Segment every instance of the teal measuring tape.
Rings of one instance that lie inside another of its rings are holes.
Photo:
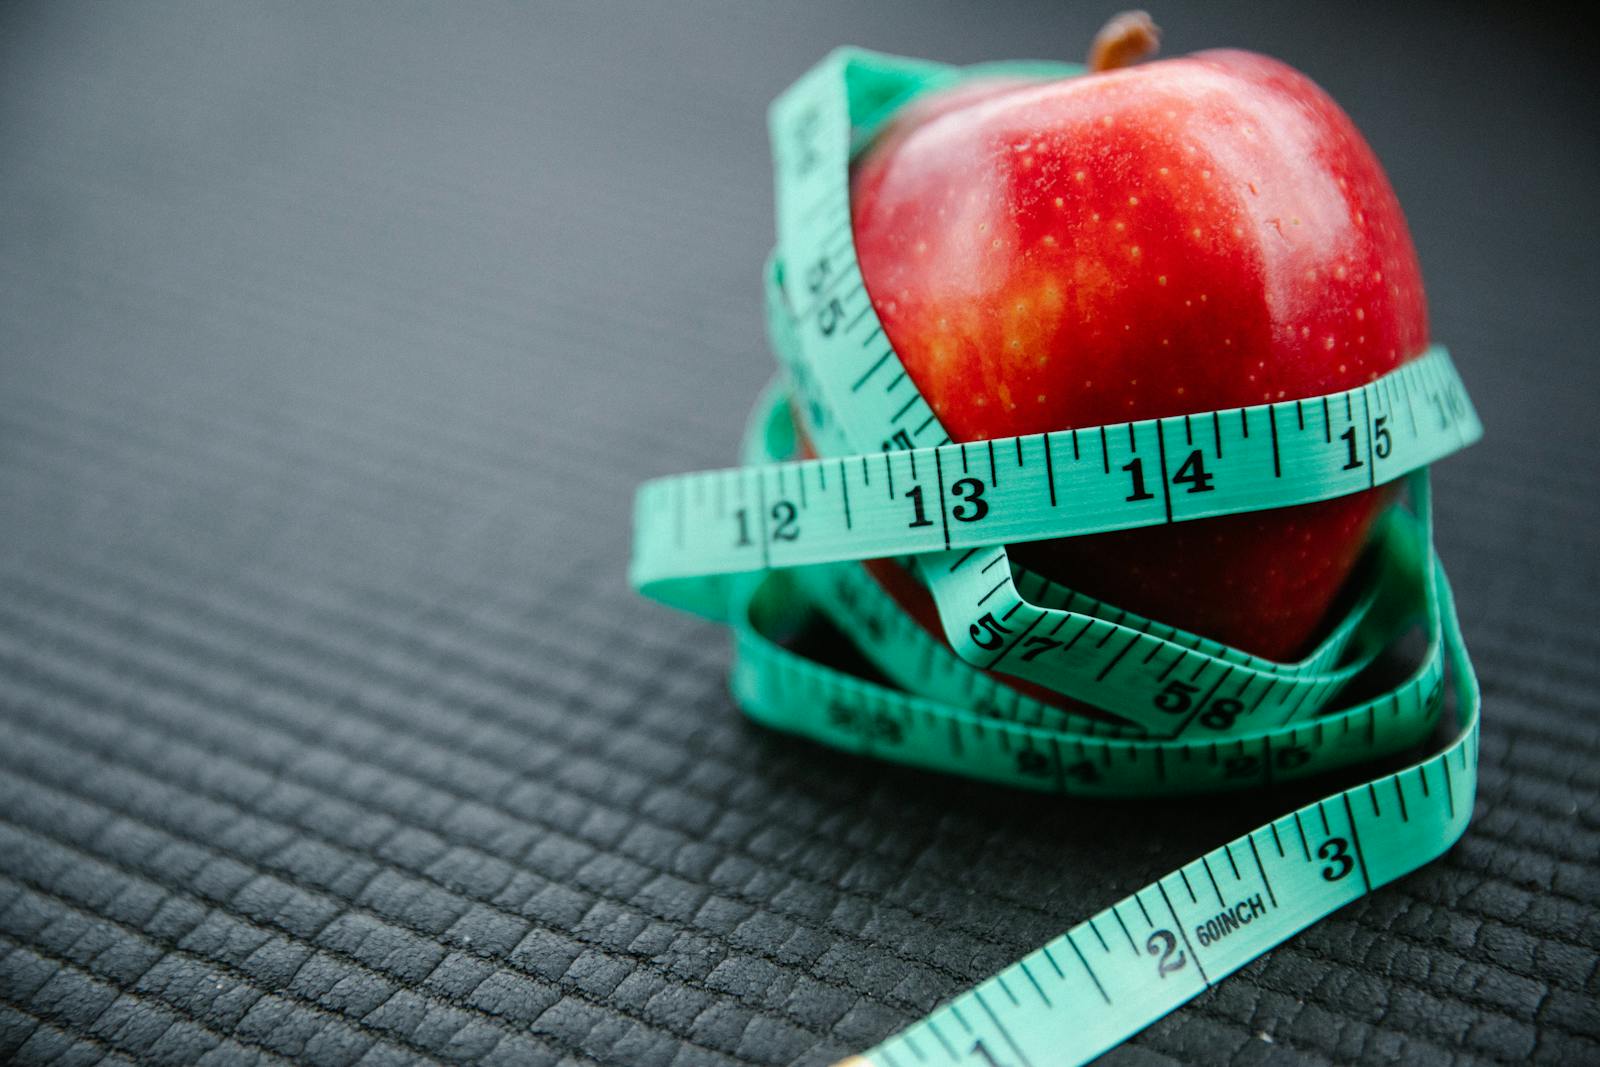
[[[1420,763],[1318,801],[1217,849],[1096,915],[862,1056],[870,1064],[1053,1064],[1089,1060],[1334,909],[1442,854],[1466,829],[1475,790],[1479,693],[1433,542],[1428,465],[1481,437],[1481,426],[1446,352],[1438,347],[1361,388],[1309,399],[978,443],[954,444],[910,381],[877,321],[855,260],[847,182],[851,154],[915,95],[998,70],[1062,77],[1079,71],[1060,64],[1005,64],[963,69],[848,50],[832,54],[777,100],[770,117],[776,163],[779,245],[766,273],[769,331],[787,378],[757,404],[739,468],[655,480],[636,496],[633,584],[657,600],[731,624],[736,638],[731,688],[746,714],[775,728],[901,763],[1012,785],[1076,795],[1150,795],[1248,787],[1314,774],[1406,751],[1434,736],[1453,682],[1455,731],[1443,749]],[[1296,664],[1273,662],[1084,597],[1012,563],[1005,545],[1308,503],[1404,479],[1411,499],[1379,522],[1351,606],[1318,647]],[[948,646],[921,630],[858,564],[880,557],[911,557],[934,598]],[[830,618],[892,685],[876,683],[797,654],[781,642],[816,614]],[[1341,701],[1342,689],[1405,634],[1420,628],[1427,645],[1408,677],[1379,695]],[[991,672],[1027,680],[1106,714],[1083,713],[1040,700]],[[798,460],[793,411],[822,459]],[[1176,478],[1183,469],[1208,471],[1203,493]]]

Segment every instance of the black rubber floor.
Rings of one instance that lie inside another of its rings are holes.
[[[793,76],[841,41],[954,60],[1080,53],[1105,11],[1009,2],[886,9],[833,0],[796,5],[343,6],[6,4],[0,7],[0,1061],[820,1063],[874,1041],[1151,877],[1264,820],[1285,798],[1111,805],[1053,801],[864,763],[747,725],[725,695],[723,635],[635,598],[624,583],[631,490],[644,476],[728,462],[749,402],[768,374],[757,275],[773,229],[763,107]],[[1416,229],[1439,338],[1451,345],[1488,426],[1487,442],[1438,471],[1442,538],[1487,696],[1479,812],[1449,857],[1319,924],[1112,1054],[1111,1063],[1600,1062],[1600,681],[1596,187],[1600,142],[1579,37],[1563,26],[1393,4],[1304,13],[1165,4],[1170,51],[1232,43],[1272,52],[1309,71],[1347,105],[1386,161]]]

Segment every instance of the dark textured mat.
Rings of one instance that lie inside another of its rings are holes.
[[[23,1061],[817,1063],[872,1042],[1111,900],[1263,818],[1285,798],[1105,806],[1048,801],[860,762],[747,726],[725,696],[723,636],[634,598],[624,584],[630,491],[643,476],[727,461],[749,400],[767,375],[756,276],[772,230],[763,109],[773,92],[839,41],[959,60],[1080,51],[1103,12],[1009,3],[868,12],[833,3],[674,14],[603,4],[540,9],[12,4],[0,7],[0,1059]],[[1161,12],[1175,50],[1232,42],[1280,54],[1325,82],[1369,132],[1411,211],[1441,337],[1453,346],[1488,424],[1489,441],[1439,472],[1443,537],[1487,695],[1479,817],[1450,857],[1321,923],[1111,1055],[1113,1063],[1600,1062],[1600,769],[1596,383],[1596,127],[1574,37],[1471,13],[1274,13],[1268,20],[1210,6]]]

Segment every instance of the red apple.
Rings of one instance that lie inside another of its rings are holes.
[[[971,441],[1307,397],[1364,384],[1421,353],[1429,336],[1418,260],[1395,195],[1372,151],[1342,110],[1309,79],[1276,60],[1243,51],[1213,51],[1060,81],[983,80],[914,101],[858,162],[852,178],[853,227],[861,271],[888,338],[954,441]],[[1317,504],[1022,546],[1013,555],[1049,576],[1110,603],[1274,659],[1293,659],[1313,641],[1388,496],[1382,489]],[[929,609],[901,579],[885,585],[924,621]]]

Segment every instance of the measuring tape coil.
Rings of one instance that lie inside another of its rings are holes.
[[[1072,795],[1143,796],[1260,786],[1407,752],[1437,733],[1448,670],[1455,694],[1453,738],[1432,758],[1304,807],[1214,851],[1119,902],[864,1055],[866,1063],[1055,1063],[1091,1059],[1330,911],[1442,854],[1464,831],[1474,800],[1479,693],[1433,543],[1428,465],[1481,437],[1481,426],[1447,353],[1440,346],[1361,388],[1301,400],[968,444],[953,444],[882,334],[855,261],[847,173],[852,153],[914,96],[994,72],[1064,78],[1080,68],[1042,62],[955,67],[841,49],[775,101],[771,114],[780,240],[765,274],[769,335],[786,376],[760,399],[745,438],[744,467],[652,480],[636,494],[633,584],[655,599],[732,625],[736,641],[730,688],[754,720],[842,748],[937,771]],[[1404,480],[1411,500],[1381,517],[1346,611],[1314,650],[1297,663],[1279,664],[1093,600],[1012,563],[1005,545],[1308,503]],[[930,588],[948,645],[922,630],[871,577],[859,560],[905,556]],[[815,613],[831,619],[889,684],[854,675],[791,650],[783,642]],[[1347,685],[1418,627],[1427,641],[1409,675],[1380,693],[1341,701]],[[1099,717],[1036,699],[992,672],[1020,678],[1110,714]],[[1173,493],[1172,474],[1193,454],[1212,475],[1207,493]],[[794,415],[822,458],[797,461]]]

